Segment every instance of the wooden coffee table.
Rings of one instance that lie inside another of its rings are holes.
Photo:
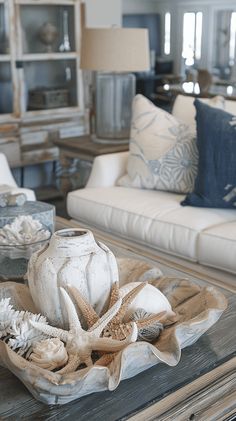
[[[179,364],[175,367],[159,364],[130,379],[122,381],[114,392],[106,391],[89,395],[62,406],[47,406],[35,400],[20,381],[10,371],[0,367],[0,419],[49,420],[109,421],[128,420],[137,421],[160,420],[164,421],[202,420],[206,421],[225,420],[232,420],[236,410],[236,343],[235,339],[236,327],[236,287],[214,281],[214,277],[203,275],[195,270],[190,272],[188,268],[174,263],[166,257],[144,253],[139,253],[136,246],[132,247],[128,246],[123,242],[105,234],[95,232],[95,237],[108,245],[117,256],[142,259],[153,263],[162,269],[164,275],[170,276],[187,277],[198,284],[209,286],[217,284],[228,300],[229,304],[228,308],[217,323],[213,326],[193,345],[184,349]],[[57,228],[79,226],[76,223],[57,218]]]

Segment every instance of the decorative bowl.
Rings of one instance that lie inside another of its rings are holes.
[[[28,262],[32,254],[40,249],[45,245],[48,244],[49,238],[37,242],[26,244],[18,244],[11,245],[3,244],[5,245],[0,244],[0,280],[3,281],[10,280],[14,280],[18,281],[23,279],[27,271]]]
[[[161,274],[154,278],[152,267],[141,261],[129,259],[117,259],[118,263],[121,283],[123,286],[127,282],[144,280],[149,282],[163,293],[169,301],[173,310],[178,314],[178,321],[164,329],[158,338],[152,343],[141,341],[133,343],[114,355],[112,361],[106,366],[95,364],[90,367],[78,369],[74,372],[66,374],[61,374],[41,368],[22,357],[10,348],[4,341],[0,340],[0,364],[12,371],[24,384],[36,399],[47,404],[64,404],[94,392],[115,389],[123,379],[129,378],[161,362],[173,367],[177,365],[181,357],[181,349],[193,344],[218,320],[227,307],[227,301],[224,295],[213,287],[203,287],[188,280],[184,279],[162,277]],[[11,303],[16,309],[36,312],[28,286],[11,282],[0,284],[0,298],[11,297]],[[133,276],[135,270],[136,276]]]

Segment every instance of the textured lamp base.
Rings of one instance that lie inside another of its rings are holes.
[[[132,110],[132,103],[135,92],[135,77],[133,74],[125,73],[97,73],[96,82],[96,141],[100,143],[121,142],[127,143],[130,135],[130,130]]]

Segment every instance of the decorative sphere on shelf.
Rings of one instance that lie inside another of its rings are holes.
[[[46,45],[46,51],[48,52],[52,52],[52,46],[56,40],[58,36],[58,31],[56,27],[51,23],[50,22],[46,22],[40,27],[39,32],[39,36],[42,43]]]

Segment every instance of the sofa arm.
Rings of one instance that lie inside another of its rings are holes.
[[[93,164],[91,173],[85,188],[104,187],[109,187],[115,185],[117,181],[120,177],[126,173],[127,162],[129,151],[125,152],[116,153],[101,155],[95,158]]]
[[[16,182],[11,172],[6,156],[2,153],[0,153],[0,169],[1,167],[0,174],[0,184],[2,185],[6,185],[14,187],[18,187],[17,186]]]

